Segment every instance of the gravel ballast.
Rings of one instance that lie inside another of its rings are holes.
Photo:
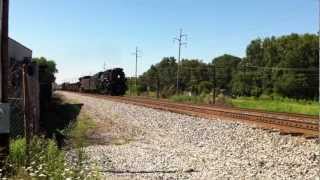
[[[137,106],[114,102],[103,99],[99,99],[68,92],[58,92],[67,98],[84,104],[82,110],[99,123],[106,125],[105,129],[93,134],[102,139],[104,143],[89,146],[84,149],[91,160],[98,163],[106,179],[234,179],[316,179],[319,172],[319,143],[316,139],[308,140],[302,137],[294,137],[287,135],[281,135],[277,132],[270,132],[239,123],[224,121],[220,119],[210,120],[173,113]]]

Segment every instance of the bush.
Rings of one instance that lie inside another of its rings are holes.
[[[175,95],[170,97],[170,100],[176,102],[189,102],[191,103],[200,104],[204,103],[208,104],[212,102],[212,98],[210,94],[203,94],[196,96],[180,95]]]
[[[26,158],[26,153],[25,155],[26,149],[26,143],[25,139],[16,139],[18,140],[14,140],[10,145],[10,150],[8,159],[12,164],[14,166],[18,168],[25,166]]]
[[[232,104],[232,103],[229,97],[224,96],[226,95],[220,94],[216,97],[216,103],[217,105],[230,106],[231,108]]]
[[[209,94],[211,92],[212,88],[212,83],[208,81],[201,81],[199,84],[199,91],[200,93]]]
[[[166,87],[160,90],[162,91],[159,93],[161,93],[161,97],[166,98],[171,96],[175,94],[176,92],[176,88],[173,84],[172,86]]]
[[[6,170],[9,176],[22,177],[27,179],[32,177],[36,178],[51,177],[55,179],[62,179],[64,178],[62,174],[64,171],[65,164],[64,155],[63,151],[59,150],[56,144],[53,140],[36,137],[31,140],[29,148],[29,166],[27,163],[28,158],[26,152],[26,141],[24,138],[13,140],[10,145],[10,151],[6,165],[7,165]]]
[[[259,99],[264,100],[272,100],[272,96],[266,95],[267,94],[264,94],[260,95]]]

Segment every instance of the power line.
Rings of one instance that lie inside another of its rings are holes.
[[[179,80],[180,66],[181,50],[181,46],[183,45],[187,45],[187,42],[184,42],[185,41],[187,40],[187,34],[183,34],[183,30],[181,28],[178,36],[179,37],[175,37],[174,40],[174,41],[178,41],[178,57],[177,72],[177,91],[179,94]],[[184,41],[183,40],[184,38]]]

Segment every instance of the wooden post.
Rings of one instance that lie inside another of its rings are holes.
[[[8,102],[8,46],[8,27],[9,5],[9,0],[0,0],[1,28],[0,30],[1,34],[0,47],[1,45],[0,52],[1,52],[0,59],[0,72],[1,70],[0,77],[0,100],[1,108],[5,113],[1,114],[0,125],[3,127],[0,127],[0,168],[1,168],[3,164],[2,163],[6,158],[9,152],[9,144],[10,128],[9,130],[10,124],[10,110]]]
[[[8,53],[8,39],[9,41],[8,32],[8,19],[9,11],[8,13],[9,5],[9,0],[3,0],[2,22],[2,27],[1,32],[2,30],[1,37],[1,82],[1,102],[3,103],[7,103],[8,101],[8,69],[9,71],[8,62],[8,58],[9,60]]]
[[[26,163],[28,166],[30,158],[29,153],[29,148],[31,136],[30,125],[30,117],[29,100],[28,82],[28,66],[29,65],[25,64],[23,66],[23,89],[24,107],[24,130],[26,131],[24,131],[26,142],[26,158],[27,156]]]

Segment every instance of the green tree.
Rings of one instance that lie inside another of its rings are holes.
[[[216,72],[216,84],[217,88],[222,89],[226,89],[229,93],[231,90],[232,86],[231,82],[235,73],[236,73],[238,64],[241,60],[241,58],[234,56],[226,54],[223,55],[218,57],[217,57],[212,60],[212,62],[211,66],[215,66]]]
[[[259,96],[263,93],[268,94],[274,93],[293,98],[299,98],[314,99],[318,97],[318,60],[318,35],[306,34],[301,35],[297,34],[292,34],[285,36],[266,38],[264,40],[258,39],[252,41],[248,46],[246,52],[246,58],[244,58],[238,66],[238,70],[232,81],[232,92],[236,95]]]
[[[139,84],[147,89],[148,86],[151,90],[156,90],[157,83],[157,79],[159,76],[160,84],[160,90],[164,96],[166,96],[174,94],[175,90],[176,77],[177,65],[176,61],[174,57],[164,57],[160,62],[156,64],[151,66],[151,68],[142,74],[139,78]]]
[[[32,61],[39,65],[40,74],[39,75],[40,81],[49,81],[53,82],[55,81],[55,77],[54,74],[58,72],[56,65],[56,63],[52,60],[48,60],[44,57],[39,57],[41,58],[33,58]]]

